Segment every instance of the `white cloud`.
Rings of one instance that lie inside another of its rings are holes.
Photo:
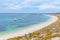
[[[32,7],[33,8],[43,9],[43,10],[46,10],[46,9],[60,9],[60,6],[57,6],[57,5],[60,5],[60,0],[24,0],[23,2],[20,3],[18,3],[19,0],[17,1],[17,0],[15,0],[15,4],[13,0],[9,1],[13,3],[9,3],[9,2],[8,3],[4,3],[4,5],[6,5],[6,7],[7,9],[22,9],[23,7],[30,7],[31,8]],[[32,5],[33,3],[37,2],[39,5],[38,6],[36,5],[36,6],[34,6],[36,4]],[[13,1],[13,2],[12,1]],[[32,4],[31,3],[32,3]],[[40,4],[39,3],[40,3]]]
[[[25,1],[21,3],[22,7],[36,7],[36,8],[45,10],[48,9],[60,9],[60,6],[56,6],[59,5],[60,5],[60,1],[58,0],[25,0]],[[40,2],[42,3],[38,6],[34,6],[30,3],[33,2],[31,3],[38,2],[36,3]],[[31,4],[31,5],[30,6],[30,4]]]
[[[0,2],[0,9],[17,9],[21,8],[19,1],[20,0],[5,0],[4,2],[4,0]]]
[[[37,2],[38,4],[38,2],[49,1],[47,0],[27,0],[23,1],[20,5],[24,6],[22,5],[27,6],[28,4],[28,7],[31,3],[32,1],[32,3]]]
[[[49,4],[58,5],[60,4],[60,2],[58,2],[54,1],[56,2],[52,2]]]
[[[20,9],[21,8],[20,5],[14,5],[16,6],[11,6],[7,8],[9,9]]]
[[[52,9],[60,9],[60,6],[52,5],[46,4],[44,4],[37,7],[41,10]]]

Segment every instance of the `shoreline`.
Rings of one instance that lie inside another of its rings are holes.
[[[59,19],[55,16],[49,15],[45,15],[48,16],[49,16],[53,19],[49,20],[49,22],[46,22],[40,25],[41,24],[31,25],[34,26],[34,27],[29,28],[25,30],[16,32],[15,33],[7,34],[9,35],[0,36],[0,40],[5,40],[9,38],[20,36],[22,36],[26,34],[31,33],[37,30],[39,30],[53,23]],[[44,25],[44,26],[43,27],[43,25]],[[35,30],[35,28],[36,28],[36,29]],[[33,31],[32,32],[32,30],[33,30]]]

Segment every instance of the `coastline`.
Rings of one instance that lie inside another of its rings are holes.
[[[0,35],[0,40],[6,40],[4,39],[15,37],[20,36],[33,32],[37,30],[39,30],[53,23],[59,19],[55,16],[49,15],[45,15],[48,16],[50,16],[52,19],[48,21],[50,22],[46,22],[40,25],[41,24],[31,25],[34,26],[34,27],[29,28],[25,30],[16,32],[12,34],[12,33],[9,35],[5,35],[1,37]],[[44,25],[44,26],[43,27],[43,25]],[[35,28],[36,28],[36,29],[35,30]],[[32,32],[32,30],[33,30],[33,31]]]

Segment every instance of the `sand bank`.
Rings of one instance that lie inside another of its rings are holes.
[[[53,23],[59,19],[55,16],[50,15],[46,15],[46,16],[50,16],[52,18],[48,21],[43,23],[44,24],[40,24],[30,25],[32,26],[26,29],[15,32],[8,34],[1,36],[0,35],[0,40],[5,40],[9,38],[20,36],[24,36],[23,35],[31,33],[37,30],[39,30]]]

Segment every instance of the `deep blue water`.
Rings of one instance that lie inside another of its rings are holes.
[[[32,14],[24,13],[0,13],[0,32],[11,30],[18,28],[22,29],[20,28],[23,27],[27,27],[29,25],[37,24],[38,23],[42,23],[47,21],[51,18],[48,16],[46,16],[41,14],[37,14],[31,13]]]

